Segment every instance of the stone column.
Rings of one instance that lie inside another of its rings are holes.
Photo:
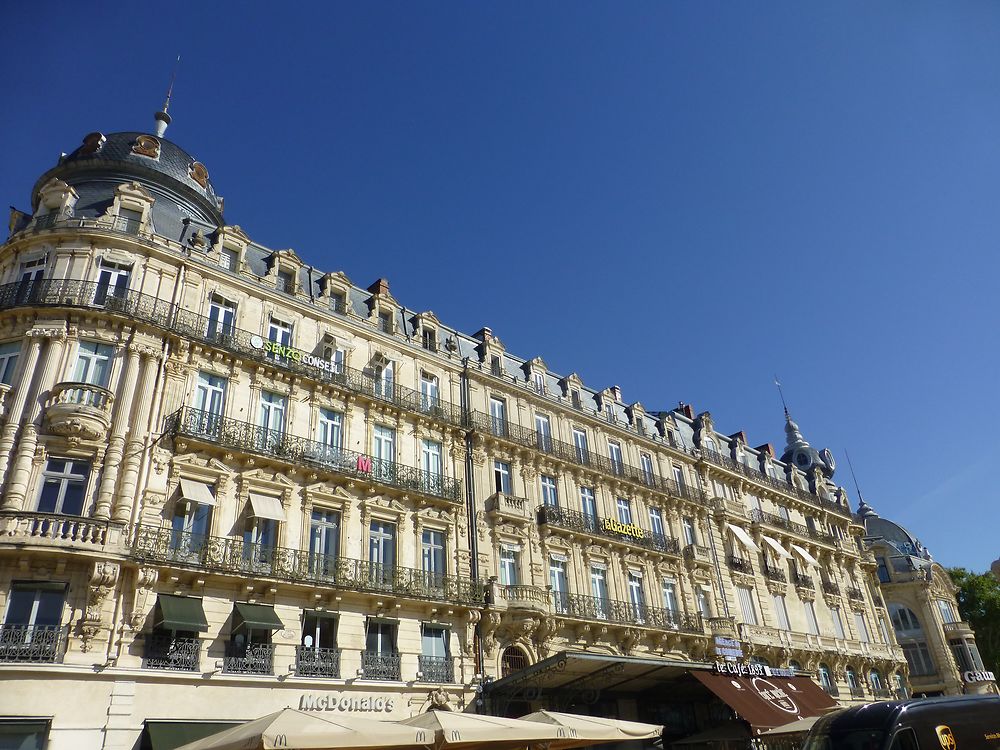
[[[25,426],[16,449],[14,461],[11,470],[4,505],[5,509],[22,510],[31,473],[31,463],[37,446],[38,428],[37,423],[41,414],[40,400],[52,387],[60,375],[62,355],[66,336],[65,331],[39,330],[28,333],[37,336],[45,336],[50,338],[44,362],[41,366],[42,377],[33,403],[27,406],[24,418]]]
[[[94,517],[100,519],[109,519],[113,496],[124,454],[125,434],[132,409],[138,372],[138,366],[140,355],[139,348],[132,344],[127,347],[126,361],[117,400],[104,462],[102,476],[97,495]]]
[[[139,387],[137,411],[125,448],[125,455],[120,486],[115,498],[112,515],[114,521],[126,523],[131,515],[131,504],[134,499],[147,434],[149,417],[153,406],[152,400],[158,370],[159,356],[157,352],[152,350],[141,350],[144,357],[141,382]]]
[[[6,476],[9,463],[21,417],[36,368],[41,348],[41,338],[30,331],[27,334],[29,345],[22,367],[20,380],[14,391],[11,404],[8,410],[7,419],[0,434],[0,486],[2,486]],[[14,509],[9,503],[9,494],[4,499],[2,510],[8,510]]]

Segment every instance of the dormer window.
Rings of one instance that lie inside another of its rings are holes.
[[[438,352],[438,344],[437,331],[432,328],[424,328],[421,335],[422,347],[426,350],[433,352]]]
[[[118,215],[114,222],[113,226],[115,230],[131,234],[138,234],[143,221],[143,212],[139,210],[122,207],[118,209]]]
[[[492,356],[491,359],[491,373],[495,376],[499,377],[502,373],[501,358],[498,356]]]
[[[540,372],[533,372],[533,386],[535,391],[540,394],[544,395],[546,391],[544,374]]]
[[[276,277],[276,289],[280,292],[288,294],[292,294],[294,291],[294,276],[290,271],[284,270],[278,270]]]
[[[393,333],[393,317],[391,313],[382,311],[384,312],[379,312],[378,316],[379,330],[385,333],[389,334]]]
[[[580,391],[577,389],[573,389],[571,392],[571,400],[573,408],[582,409],[582,400]]]
[[[338,293],[331,293],[329,297],[330,301],[330,307],[332,311],[341,314],[346,313],[346,304],[345,295]]]
[[[219,264],[223,269],[234,272],[237,270],[239,259],[239,252],[235,249],[223,247],[220,252],[220,260]]]

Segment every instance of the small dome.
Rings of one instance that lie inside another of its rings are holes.
[[[864,504],[859,510],[858,518],[865,528],[866,532],[865,536],[872,539],[881,539],[896,549],[900,554],[919,557],[930,560],[930,554],[920,541],[903,527],[896,523],[878,516],[870,506]]]

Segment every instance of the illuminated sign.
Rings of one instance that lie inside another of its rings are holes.
[[[992,681],[995,681],[995,676],[993,672],[989,671],[967,671],[963,673],[963,679],[968,683]]]
[[[637,524],[625,524],[611,518],[605,518],[603,521],[603,528],[604,530],[640,539],[644,538],[644,531]]]
[[[306,711],[370,712],[392,712],[395,708],[395,699],[370,695],[350,695],[333,693],[331,694],[304,694],[300,696],[299,710]]]
[[[372,469],[372,461],[370,457],[362,455],[357,457],[357,470],[362,473],[371,473]]]
[[[251,335],[250,340],[251,347],[261,350],[277,357],[303,364],[325,371],[338,373],[342,371],[342,366],[333,360],[326,360],[312,354],[266,339],[258,335]]]
[[[736,676],[741,677],[786,677],[788,678],[796,676],[795,670],[772,667],[756,663],[739,663],[728,661],[726,662],[716,662],[714,665],[714,671],[719,674]]]

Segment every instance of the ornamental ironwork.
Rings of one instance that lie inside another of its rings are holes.
[[[168,633],[153,633],[146,637],[143,667],[153,669],[192,671],[198,671],[199,667],[200,645],[200,640],[196,638],[173,637]]]
[[[418,655],[418,666],[420,673],[419,681],[424,682],[451,683],[455,682],[455,677],[454,658],[447,656],[432,656]]]
[[[139,562],[183,566],[242,576],[267,577],[298,583],[377,593],[382,592],[415,598],[474,605],[482,605],[485,599],[485,584],[471,579],[414,569],[281,547],[270,547],[246,542],[241,539],[190,534],[172,529],[150,526],[138,526],[130,555]]]
[[[17,624],[2,624],[0,628],[0,662],[9,663],[61,663],[66,649],[68,626],[27,625]]]
[[[674,630],[691,633],[704,634],[701,616],[684,614],[675,610],[649,606],[641,603],[589,596],[565,592],[553,592],[555,613],[563,616],[628,625],[635,625],[666,630]]]
[[[296,647],[296,675],[301,676],[335,678],[341,678],[341,648],[319,648],[301,645]]]
[[[361,652],[361,672],[359,676],[363,679],[401,681],[401,656],[397,654],[366,650]]]
[[[248,674],[269,675],[273,674],[274,645],[255,643],[243,644],[230,641],[226,646],[226,650],[223,662],[223,672],[234,674]]]
[[[652,533],[635,524],[624,524],[614,519],[597,516],[558,506],[542,505],[537,508],[538,523],[574,531],[581,531],[593,536],[600,536],[636,546],[670,555],[680,556],[680,547],[677,539],[658,533]]]

